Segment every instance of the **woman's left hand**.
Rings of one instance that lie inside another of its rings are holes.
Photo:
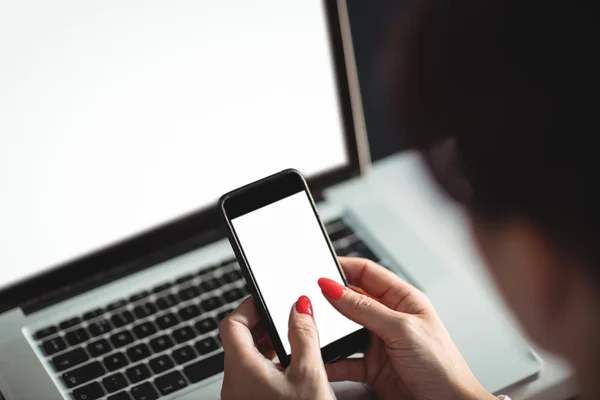
[[[268,399],[275,398],[284,400],[330,400],[335,398],[328,381],[321,355],[318,332],[312,314],[312,307],[309,299],[303,296],[292,308],[290,315],[288,336],[293,357],[289,366],[284,371],[272,362],[274,355],[272,347],[266,338],[264,329],[259,322],[260,318],[251,298],[246,299],[240,306],[221,322],[219,328],[224,350],[225,364],[223,385],[221,395],[221,400],[242,399]]]

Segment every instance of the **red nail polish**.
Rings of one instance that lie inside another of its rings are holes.
[[[325,295],[334,299],[338,299],[341,298],[348,288],[330,279],[326,278],[321,278],[318,280],[318,284]]]
[[[312,305],[310,299],[306,296],[300,296],[296,303],[296,311],[302,314],[306,314],[312,316],[310,317],[314,316],[313,313]]]

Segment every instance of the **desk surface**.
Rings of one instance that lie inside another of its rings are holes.
[[[392,210],[398,213],[427,243],[440,257],[448,262],[449,267],[461,273],[485,290],[500,309],[503,317],[517,326],[512,316],[505,306],[473,247],[469,236],[466,218],[459,208],[448,202],[433,184],[425,171],[417,154],[410,152],[403,152],[380,161],[376,163],[366,177],[366,183],[373,186],[384,198]],[[514,388],[507,393],[513,400],[522,399],[532,400],[543,399],[568,399],[576,394],[571,373],[566,365],[556,358],[542,351],[537,351],[542,365],[540,374],[536,380]]]

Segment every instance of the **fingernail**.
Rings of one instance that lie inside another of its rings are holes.
[[[338,299],[342,297],[345,292],[346,292],[347,288],[337,282],[327,278],[321,278],[318,280],[318,284],[325,295],[334,299]]]
[[[312,316],[310,317],[314,316],[313,314],[313,310],[312,305],[310,299],[306,296],[300,296],[296,303],[296,311],[302,314],[306,314]]]

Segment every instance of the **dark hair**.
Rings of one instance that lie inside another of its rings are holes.
[[[449,194],[473,212],[491,220],[524,218],[545,232],[549,240],[571,255],[587,259],[597,272],[600,255],[600,194],[598,190],[596,136],[598,132],[598,66],[598,27],[593,10],[579,2],[476,0],[416,0],[416,7],[401,32],[399,44],[393,51],[399,56],[394,66],[393,90],[400,123],[411,145],[422,150],[433,175]]]

